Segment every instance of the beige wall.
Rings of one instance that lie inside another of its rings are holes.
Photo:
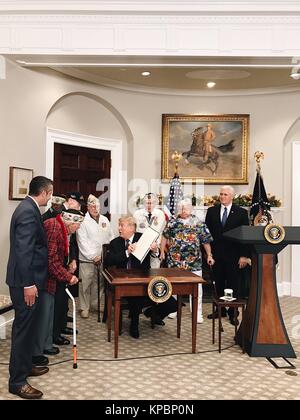
[[[76,133],[92,136],[99,136],[107,138],[122,139],[124,136],[124,132],[120,124],[112,113],[100,103],[91,97],[78,93],[69,95],[63,98],[54,105],[47,119],[47,126],[53,128]]]
[[[255,164],[252,157],[256,150],[262,150],[265,154],[263,165],[263,173],[267,190],[285,199],[285,213],[279,215],[287,225],[290,220],[290,192],[284,192],[284,186],[289,186],[291,150],[290,145],[293,139],[300,140],[300,129],[299,124],[290,129],[300,115],[299,107],[300,93],[291,93],[260,95],[217,97],[162,96],[136,93],[97,86],[74,79],[69,79],[51,71],[42,72],[19,68],[8,62],[6,80],[0,80],[0,139],[1,143],[0,168],[0,244],[1,248],[0,261],[0,291],[4,289],[5,272],[8,252],[8,235],[10,216],[18,203],[7,199],[8,183],[8,166],[32,167],[37,175],[45,173],[45,127],[50,127],[94,136],[123,139],[126,146],[123,162],[129,173],[129,178],[145,178],[148,182],[154,178],[160,178],[161,152],[161,113],[194,113],[205,114],[250,113],[250,181],[249,185],[237,186],[236,190],[243,193],[252,191],[255,173]],[[218,192],[219,186],[208,186],[205,190],[206,195]],[[288,279],[289,266],[283,263],[284,278]]]

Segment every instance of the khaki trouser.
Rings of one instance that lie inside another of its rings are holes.
[[[202,314],[202,303],[203,289],[202,284],[198,284],[198,298],[197,315],[197,320],[201,319],[203,315]],[[192,297],[193,296],[189,295],[190,309],[191,313],[192,311]]]
[[[203,291],[202,284],[198,284],[198,296],[197,315],[197,321],[199,321],[203,318],[202,309],[202,301]],[[189,298],[190,312],[192,312],[192,295],[189,295]],[[176,313],[170,314],[171,316],[169,317],[174,318],[175,318]],[[173,295],[173,296],[176,300],[177,297]]]
[[[92,263],[88,263],[80,262],[79,270],[79,274],[81,281],[79,284],[79,302],[80,310],[85,311],[89,311],[90,309],[97,310],[97,306],[98,302],[97,297],[98,290],[97,281],[97,266]],[[104,291],[104,282],[102,277],[100,273],[100,301]]]

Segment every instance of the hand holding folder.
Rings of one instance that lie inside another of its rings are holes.
[[[150,226],[144,231],[144,232],[136,244],[136,248],[132,254],[133,255],[142,263],[145,258],[150,250],[150,248],[151,244],[157,240],[159,236],[159,232],[158,232]]]

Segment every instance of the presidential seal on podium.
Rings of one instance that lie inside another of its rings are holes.
[[[151,300],[157,303],[164,303],[170,298],[172,294],[172,285],[168,279],[162,276],[157,276],[153,278],[152,278],[148,285],[148,295]]]
[[[267,241],[273,244],[277,244],[283,241],[283,240],[285,236],[285,231],[284,227],[278,224],[268,224],[264,229],[264,236]]]

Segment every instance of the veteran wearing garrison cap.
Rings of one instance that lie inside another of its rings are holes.
[[[50,218],[56,217],[57,215],[61,213],[64,208],[63,205],[64,204],[66,200],[66,196],[63,194],[56,194],[52,196],[51,202],[51,206],[42,216],[42,220],[44,221]]]
[[[78,282],[78,278],[68,270],[69,246],[69,236],[77,231],[84,219],[83,213],[78,210],[70,209],[65,209],[62,213],[45,221],[44,226],[46,232],[48,247],[48,276],[45,290],[41,290],[40,297],[42,302],[39,312],[38,333],[34,351],[34,356],[38,363],[46,363],[46,358],[43,358],[43,354],[52,355],[59,353],[59,349],[53,346],[53,340],[55,344],[63,344],[64,338],[60,334],[63,317],[58,316],[54,317],[54,311],[55,295],[58,284],[67,285],[65,284],[73,285]]]
[[[79,259],[80,263],[79,270],[79,275],[82,281],[79,285],[79,299],[81,314],[81,318],[88,318],[90,309],[97,309],[97,280],[98,272],[102,257],[102,245],[110,242],[114,238],[109,220],[104,216],[100,214],[100,200],[90,193],[87,202],[87,212],[84,221],[77,233],[77,239],[79,250]],[[100,299],[104,291],[104,285],[102,281],[100,284]]]
[[[150,226],[155,230],[161,234],[164,229],[166,221],[165,216],[162,210],[156,208],[158,201],[156,195],[152,193],[147,193],[143,199],[143,208],[136,210],[133,216],[135,218],[137,225],[136,232],[143,233]],[[157,254],[157,257],[151,255],[150,263],[152,268],[160,268],[160,261]],[[161,235],[160,236],[157,242],[159,247],[161,240]]]
[[[68,297],[65,291],[64,284],[58,283],[56,289],[55,298],[55,302],[54,317],[59,319],[63,318],[63,322],[61,323],[62,329],[60,332],[55,332],[54,334],[56,337],[60,335],[60,333],[65,334],[72,334],[73,332],[72,328],[67,328],[68,316]],[[78,191],[73,191],[66,194],[65,201],[62,205],[62,211],[71,209],[79,211],[81,210],[81,205],[85,203],[83,194]],[[79,252],[75,234],[71,234],[69,241],[69,268],[70,272],[78,276],[78,256]],[[72,288],[72,292],[75,296],[77,292],[76,288]],[[54,325],[59,325],[56,321]],[[65,343],[68,341],[64,339]]]

